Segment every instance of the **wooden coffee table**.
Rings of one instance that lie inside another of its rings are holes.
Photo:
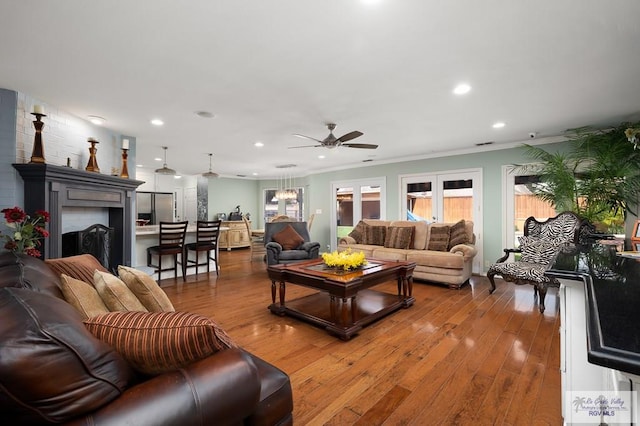
[[[337,271],[326,267],[321,259],[316,259],[292,264],[281,264],[269,266],[267,270],[271,282],[272,304],[268,307],[272,313],[280,316],[289,315],[322,327],[344,340],[348,340],[365,326],[401,308],[408,308],[416,300],[412,297],[413,273],[416,264],[412,262],[388,261],[369,259],[367,264],[361,269],[349,272]],[[286,282],[319,290],[319,292],[297,299],[285,302]],[[371,287],[393,280],[397,281],[397,295],[374,290]],[[276,304],[276,283],[279,283],[279,300]]]

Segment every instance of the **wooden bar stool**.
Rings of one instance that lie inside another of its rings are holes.
[[[155,268],[154,272],[158,272],[158,279],[161,279],[161,272],[173,269],[175,278],[177,278],[178,254],[180,255],[182,270],[183,281],[186,281],[185,273],[184,248],[184,243],[188,221],[183,221],[179,222],[159,222],[159,243],[158,245],[147,248],[147,266]],[[162,256],[173,256],[174,264],[172,268],[162,268]],[[158,256],[158,265],[152,264],[152,256]]]
[[[188,267],[195,267],[197,276],[199,266],[206,266],[208,274],[210,270],[210,260],[215,261],[216,271],[216,275],[219,275],[218,258],[218,240],[220,232],[221,220],[215,221],[197,221],[196,238],[196,243],[189,243],[185,245],[185,255],[184,270]],[[199,258],[200,252],[206,252],[206,257],[205,262],[199,262]],[[195,251],[196,256],[194,260],[189,260],[189,251]],[[212,258],[211,254],[212,250],[214,254]]]

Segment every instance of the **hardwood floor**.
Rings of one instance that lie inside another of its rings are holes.
[[[559,325],[556,289],[549,289],[545,314],[540,314],[531,287],[515,285],[498,280],[496,293],[490,295],[487,277],[473,277],[470,285],[457,290],[417,281],[414,285],[415,304],[408,309],[401,310],[365,328],[347,342],[331,336],[321,329],[292,318],[275,316],[266,309],[271,302],[270,287],[264,262],[251,255],[249,248],[220,253],[220,275],[201,273],[197,276],[189,276],[187,281],[168,279],[160,283],[178,310],[200,313],[217,321],[239,345],[288,373],[292,383],[294,399],[294,422],[298,425],[561,425]],[[311,293],[309,289],[287,285],[287,299]],[[393,293],[395,282],[377,287]]]

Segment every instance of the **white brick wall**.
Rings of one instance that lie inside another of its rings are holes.
[[[72,168],[84,170],[88,162],[90,144],[86,141],[90,136],[98,141],[96,158],[101,174],[112,174],[112,167],[119,174],[121,163],[121,135],[106,128],[94,125],[88,121],[74,116],[58,109],[54,106],[33,98],[23,93],[18,93],[16,137],[16,163],[29,163],[32,151],[35,133],[33,122],[36,118],[31,114],[34,105],[42,105],[47,116],[42,119],[44,123],[43,136],[44,155],[47,164],[66,166],[68,157]]]

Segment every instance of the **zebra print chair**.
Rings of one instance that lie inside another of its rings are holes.
[[[581,231],[588,223],[572,212],[563,212],[554,217],[542,222],[530,217],[525,220],[524,227],[524,236],[519,237],[520,248],[504,249],[505,254],[492,265],[487,272],[487,276],[491,284],[490,294],[494,292],[496,288],[494,279],[495,275],[499,275],[506,281],[520,285],[529,284],[534,286],[534,297],[539,297],[539,309],[542,314],[546,308],[544,303],[548,287],[553,286],[559,286],[557,279],[546,276],[545,272],[551,265],[557,254],[568,245],[580,243]],[[506,262],[511,253],[521,253],[520,259],[516,261]]]

